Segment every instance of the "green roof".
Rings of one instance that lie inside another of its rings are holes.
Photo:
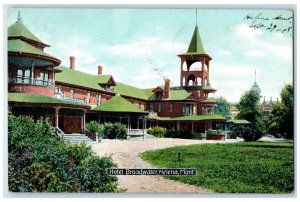
[[[184,116],[172,118],[170,117],[164,117],[154,116],[150,116],[150,119],[165,121],[196,121],[213,120],[226,120],[226,118],[221,115],[217,114],[211,114],[207,115],[200,115]]]
[[[65,67],[61,66],[54,68],[62,71],[60,73],[56,73],[56,81],[59,82],[71,84],[75,85],[89,88],[97,90],[101,90],[106,91],[98,84],[105,84],[109,81],[112,76],[110,75],[100,75],[102,76],[97,75],[93,75],[79,71],[70,69],[70,68]]]
[[[175,90],[170,89],[170,97],[167,99],[165,100],[185,100],[193,93],[190,93],[183,89]]]
[[[214,98],[208,98],[206,99],[201,101],[201,102],[206,103],[217,103],[217,100]]]
[[[35,94],[25,93],[8,93],[8,101],[10,102],[27,103],[46,104],[54,104],[69,105],[76,106],[89,107],[88,105],[75,102],[67,101],[65,100],[52,97],[39,95]]]
[[[138,88],[125,84],[118,82],[116,82],[116,86],[114,86],[114,89],[116,93],[127,96],[140,99],[147,100],[153,95],[153,91],[152,93],[153,88],[151,89],[142,89]]]
[[[124,98],[118,94],[116,95],[107,101],[103,104],[94,108],[93,110],[96,111],[115,112],[121,112],[140,113],[149,113],[147,112],[146,112],[141,109]]]
[[[208,90],[215,91],[217,90],[213,88],[209,85],[207,86],[181,86],[171,87],[171,90],[178,90],[182,89],[189,90]]]
[[[15,39],[13,40],[8,40],[8,52],[28,53],[31,54],[39,55],[53,58],[57,60],[57,59],[50,55],[35,47],[30,45],[27,43],[19,39]]]
[[[27,39],[29,39],[40,43],[44,43],[42,41],[33,34],[20,22],[17,22],[8,27],[8,37],[23,37]]]
[[[240,119],[232,119],[234,120],[230,120],[226,121],[229,123],[238,124],[250,124],[250,122],[246,120]]]
[[[189,46],[187,53],[194,54],[206,54],[203,47],[199,32],[198,27],[199,26],[196,26],[191,40]]]

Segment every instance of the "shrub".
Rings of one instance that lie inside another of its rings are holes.
[[[165,135],[165,137],[174,138],[192,139],[193,138],[193,134],[188,130],[184,129],[173,129],[175,128],[172,129],[167,131]]]
[[[9,190],[13,192],[113,192],[117,191],[117,178],[113,176],[109,176],[104,170],[116,167],[111,158],[94,156],[92,150],[83,143],[79,145],[72,145],[59,140],[53,133],[51,126],[46,119],[40,119],[35,123],[32,118],[23,116],[17,117],[10,114],[8,125],[8,180]]]
[[[127,130],[126,126],[120,123],[116,123],[112,124],[113,123],[108,123],[104,125],[103,134],[104,132],[104,138],[113,139],[126,139],[127,137]]]
[[[103,138],[104,134],[103,132],[104,130],[104,126],[95,121],[91,121],[87,124],[87,128],[90,132],[98,134],[99,138]]]
[[[162,138],[160,137],[165,137],[166,132],[167,132],[166,128],[156,126],[156,127],[149,128],[147,131],[147,133],[156,137]]]

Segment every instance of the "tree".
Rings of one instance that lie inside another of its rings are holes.
[[[247,133],[243,134],[243,138],[247,141],[255,141],[261,137],[265,132],[265,125],[262,118],[262,114],[259,108],[260,95],[257,92],[249,90],[241,98],[237,106],[237,107],[240,112],[237,116],[237,119],[244,119],[250,122],[251,123],[250,127],[252,131],[247,131]]]
[[[220,114],[227,118],[229,118],[230,114],[230,105],[224,97],[219,97],[216,99],[218,104],[217,107],[214,108],[214,113],[216,114]]]
[[[275,103],[273,106],[272,117],[269,123],[268,131],[272,134],[282,134],[285,138],[292,139],[293,139],[293,132],[294,132],[293,128],[293,124],[294,118],[293,120],[294,110],[294,102],[293,87],[290,83],[282,89],[281,94],[281,102]]]

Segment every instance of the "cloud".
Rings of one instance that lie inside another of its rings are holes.
[[[252,50],[245,53],[245,55],[249,57],[263,57],[267,55],[266,52],[265,52],[258,50]]]
[[[153,38],[145,38],[131,42],[121,44],[117,44],[112,46],[106,45],[100,45],[100,49],[106,49],[107,53],[112,55],[125,56],[145,56],[145,55],[153,53],[153,51],[156,43],[157,44],[158,44],[159,38]]]
[[[231,56],[232,54],[230,51],[226,50],[220,50],[218,51],[221,56]]]

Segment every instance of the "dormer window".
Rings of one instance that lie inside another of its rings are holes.
[[[156,100],[161,100],[163,95],[163,93],[161,92],[156,92],[155,95]]]
[[[164,90],[159,86],[155,88],[155,90],[154,88],[152,92],[154,92],[154,96],[153,99],[156,100],[161,100],[163,97]]]

